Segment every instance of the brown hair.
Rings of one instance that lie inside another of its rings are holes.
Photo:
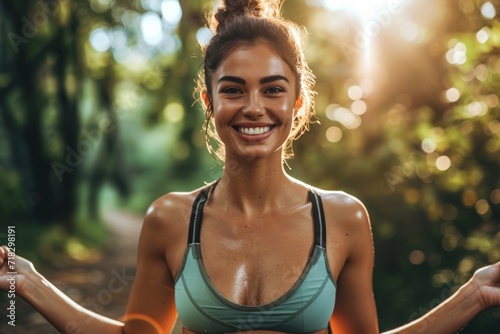
[[[311,118],[314,114],[314,96],[313,87],[315,83],[314,76],[308,66],[304,55],[300,29],[296,24],[281,17],[281,0],[266,1],[258,0],[225,0],[216,12],[212,12],[207,18],[208,24],[214,35],[210,41],[202,48],[204,59],[204,65],[199,74],[198,87],[199,92],[206,90],[210,100],[212,100],[212,77],[214,73],[234,49],[243,45],[251,45],[261,41],[267,42],[279,53],[282,58],[290,67],[296,78],[296,94],[303,102],[295,117],[291,133],[284,145],[283,156],[284,160],[293,156],[292,143],[310,128]],[[204,127],[207,147],[212,156],[217,160],[224,161],[224,146],[217,134],[213,122],[213,112],[212,105],[207,105],[205,111],[206,117]],[[211,139],[215,140],[217,148],[212,145]]]

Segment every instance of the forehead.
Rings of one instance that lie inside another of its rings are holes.
[[[295,76],[289,66],[275,49],[264,42],[260,42],[255,44],[239,46],[232,50],[214,74],[214,79],[229,75],[234,76],[238,76],[249,79],[253,77],[257,78],[273,75],[281,75],[287,77],[291,83]]]

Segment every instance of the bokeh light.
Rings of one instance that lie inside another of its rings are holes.
[[[149,10],[156,11],[156,12],[160,11],[161,5],[162,0],[141,0],[141,5],[144,9]]]
[[[163,29],[161,20],[158,14],[154,12],[146,12],[142,17],[140,26],[141,28],[141,33],[143,37],[145,42],[150,45],[157,45],[161,42],[163,37],[163,33],[162,29]]]
[[[115,4],[115,0],[90,0],[90,6],[93,11],[97,13],[101,13],[104,12],[110,8]]]
[[[479,199],[475,204],[475,208],[478,214],[481,215],[487,214],[490,208],[488,201],[487,201],[484,199]]]
[[[446,59],[450,64],[455,65],[461,65],[466,63],[467,59],[467,48],[465,44],[461,42],[457,42],[446,54]]]
[[[195,36],[198,43],[202,46],[207,44],[213,36],[213,33],[210,29],[206,27],[201,27],[203,28],[198,29]]]
[[[481,101],[474,101],[465,106],[465,111],[464,109],[465,116],[471,118],[485,115],[488,109],[487,104]]]
[[[489,70],[487,66],[484,64],[480,64],[475,67],[473,72],[476,79],[477,79],[480,81],[485,81],[487,78],[489,74]]]
[[[499,96],[493,93],[491,94],[490,94],[485,98],[485,102],[489,108],[496,108],[499,104]]]
[[[161,11],[163,20],[169,25],[173,27],[176,27],[179,23],[182,17],[182,9],[180,5],[178,0],[163,0],[161,4]]]
[[[436,160],[435,164],[438,170],[439,169],[441,171],[445,171],[450,168],[451,164],[451,161],[449,157],[447,156],[439,156]]]
[[[333,126],[328,128],[325,134],[326,135],[326,139],[330,142],[335,143],[339,142],[342,138],[343,134],[341,129],[335,126]]]
[[[359,100],[355,100],[357,101],[353,101],[350,108],[355,115],[362,115],[366,112],[368,107],[365,101]]]
[[[168,122],[175,123],[181,121],[183,118],[185,113],[184,106],[178,102],[175,102],[167,104],[163,111],[163,114],[165,118]]]
[[[453,87],[446,90],[445,95],[446,101],[449,102],[455,102],[459,100],[460,96],[460,92],[457,88]]]
[[[326,115],[330,120],[335,121],[341,124],[348,129],[353,129],[358,128],[361,124],[361,118],[350,110],[346,108],[342,107],[338,105],[332,104],[327,107],[326,111]]]
[[[425,138],[422,142],[421,146],[423,151],[427,153],[432,153],[436,150],[437,146],[436,142],[431,138]]]
[[[486,2],[481,6],[481,14],[484,19],[489,20],[494,19],[496,15],[496,10],[494,6],[490,1]]]
[[[489,39],[491,35],[491,29],[488,27],[484,27],[476,33],[476,39],[482,44],[486,43]]]
[[[351,100],[360,100],[363,96],[363,92],[362,88],[356,85],[355,85],[348,88],[348,95]]]
[[[413,250],[409,255],[409,260],[411,264],[415,265],[419,265],[423,263],[425,259],[425,253],[420,250]]]
[[[473,190],[465,190],[462,195],[462,201],[465,206],[470,207],[474,206],[478,199],[477,196],[476,192]]]
[[[101,28],[97,28],[92,31],[90,35],[89,41],[91,45],[96,51],[101,52],[105,52],[109,50],[111,46],[112,41],[109,35],[109,33],[107,29]]]
[[[494,204],[500,204],[500,189],[495,189],[491,192],[490,196],[491,202]]]

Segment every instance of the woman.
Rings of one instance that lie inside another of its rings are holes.
[[[189,193],[170,193],[155,201],[146,213],[139,243],[137,273],[123,322],[114,321],[81,308],[44,279],[27,260],[17,257],[17,291],[59,330],[68,333],[170,333],[179,313],[184,326],[183,333],[328,333],[329,324],[334,333],[379,333],[372,289],[373,245],[368,215],[362,203],[345,193],[315,189],[287,175],[283,168],[284,159],[290,154],[291,143],[307,129],[313,108],[312,91],[314,80],[305,60],[297,27],[279,16],[279,4],[269,1],[227,1],[214,15],[211,26],[216,34],[205,48],[204,67],[200,82],[201,97],[207,113],[206,132],[220,143],[218,148],[209,147],[213,154],[224,161],[225,168],[221,180]],[[427,315],[390,333],[421,333],[425,325],[425,333],[456,333],[481,310],[500,305],[500,263],[481,269],[455,294]],[[0,253],[3,260],[1,287],[7,289],[6,247]]]

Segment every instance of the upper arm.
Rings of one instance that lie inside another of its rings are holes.
[[[125,333],[157,334],[170,333],[175,324],[177,316],[174,298],[174,281],[165,256],[167,250],[169,235],[173,233],[168,227],[165,209],[156,201],[149,209],[145,217],[139,240],[138,253],[137,272],[127,307],[125,319]]]
[[[363,204],[356,199],[344,194],[340,205],[335,205],[335,218],[332,223],[340,225],[334,229],[341,239],[340,244],[344,244],[345,258],[337,279],[337,292],[335,309],[331,319],[330,324],[334,333],[351,334],[365,334],[378,333],[378,326],[376,308],[373,293],[372,281],[374,258],[372,233],[368,214]]]

